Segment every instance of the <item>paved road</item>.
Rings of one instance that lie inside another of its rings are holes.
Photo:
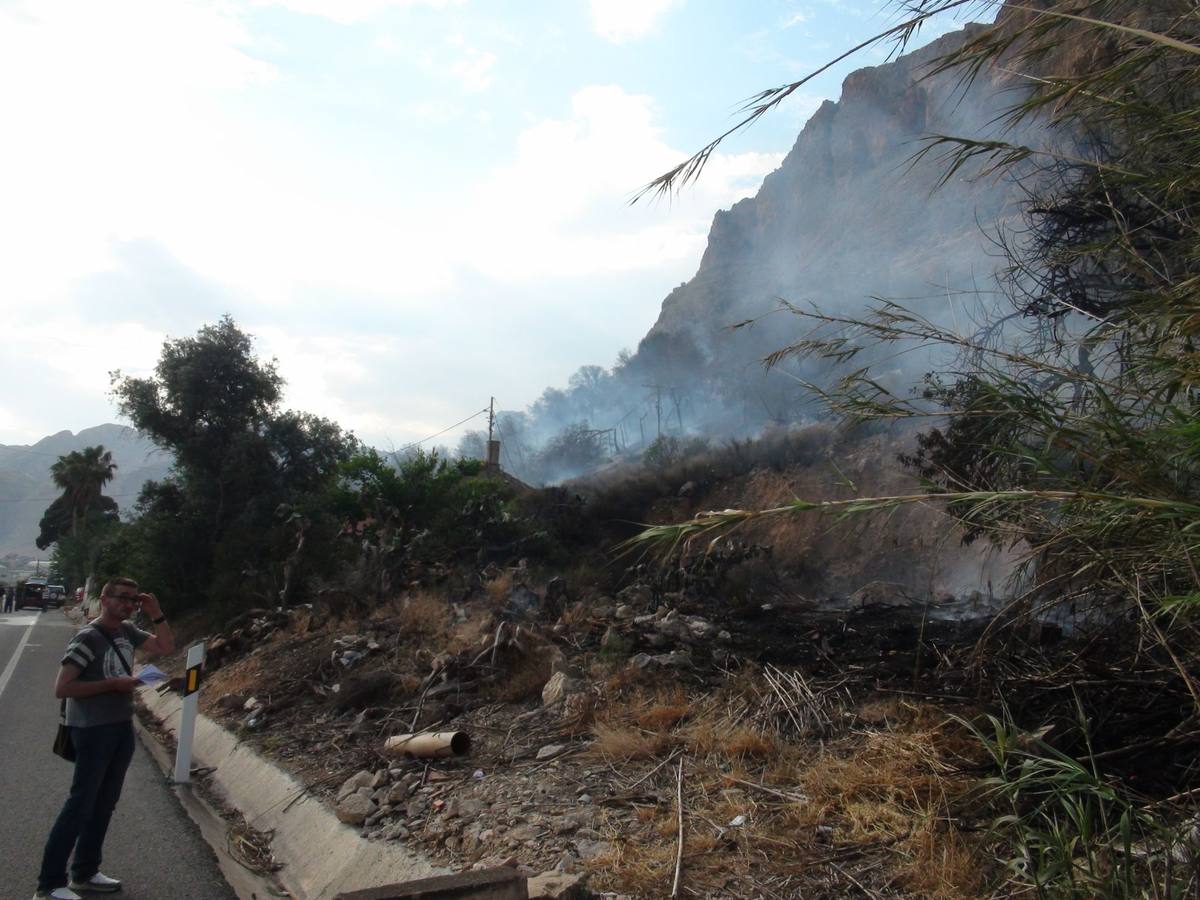
[[[0,900],[28,900],[33,896],[44,840],[65,796],[71,777],[71,765],[50,753],[59,710],[51,692],[62,651],[75,628],[58,609],[41,614],[31,611],[0,615],[0,877]],[[105,847],[104,873],[123,879],[124,889],[120,896],[130,900],[235,900],[235,895],[220,874],[215,857],[167,787],[163,776],[140,743],[126,778],[122,799],[113,818]],[[11,671],[8,666],[18,649],[21,653]]]

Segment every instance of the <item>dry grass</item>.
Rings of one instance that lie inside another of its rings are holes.
[[[797,773],[797,782],[812,802],[803,816],[814,824],[832,817],[844,817],[849,840],[904,837],[908,833],[913,816],[941,806],[951,787],[952,766],[947,760],[949,738],[938,729],[920,729],[914,730],[888,730],[863,732],[850,749],[834,748]]]
[[[958,898],[980,896],[984,887],[983,870],[980,864],[979,853],[954,829],[934,818],[917,823],[906,847],[910,856],[909,862],[899,867],[902,882],[917,895],[938,900],[958,900]]]
[[[421,592],[407,596],[396,613],[396,618],[406,636],[419,636],[426,639],[445,638],[449,636],[451,618],[449,605],[445,598],[431,593]]]
[[[499,659],[507,668],[484,692],[489,699],[505,702],[520,702],[540,697],[542,690],[552,673],[552,657],[543,646],[533,646],[523,653],[505,649]]]
[[[576,601],[565,608],[560,618],[570,633],[586,627],[590,620],[590,607],[582,601]]]
[[[655,758],[665,753],[671,744],[667,735],[631,727],[608,723],[598,723],[593,726],[592,732],[595,740],[589,748],[588,753],[602,759],[624,762],[634,760]]]
[[[862,723],[873,726],[887,726],[890,722],[905,721],[911,718],[910,712],[901,700],[890,697],[869,700],[859,705],[855,713]]]
[[[771,547],[771,556],[741,562],[723,571],[721,591],[728,599],[756,600],[777,581],[784,582],[787,591],[808,595],[849,594],[870,580],[898,581],[923,590],[931,585],[945,586],[945,566],[953,567],[956,559],[980,565],[984,560],[983,550],[948,546],[942,513],[932,507],[916,505],[882,514],[840,520],[831,516],[773,517],[745,523],[737,531],[739,540]],[[910,451],[911,434],[841,438],[813,433],[806,438],[812,452],[749,450],[768,464],[728,471],[727,476],[696,479],[713,487],[686,498],[664,497],[639,515],[629,511],[612,517],[654,523],[683,521],[702,510],[771,508],[801,497],[807,500],[834,500],[860,496],[885,496],[918,490],[917,479],[896,460],[896,451]],[[707,551],[708,541],[696,540],[690,551],[699,555]],[[805,560],[823,560],[820,566],[806,566]]]
[[[490,611],[469,607],[466,621],[456,623],[451,627],[449,637],[444,646],[445,652],[456,654],[474,649],[478,652],[491,644],[494,638],[497,626],[497,619]]]
[[[500,609],[504,607],[507,601],[508,595],[515,583],[514,575],[509,571],[504,570],[484,584],[484,589],[494,609]]]
[[[682,736],[690,752],[704,756],[715,755],[731,760],[740,760],[744,758],[765,759],[772,757],[778,751],[776,737],[756,727],[740,724],[731,719],[709,713],[693,720],[682,731]]]
[[[782,738],[760,706],[745,701],[764,694],[758,675],[744,672],[715,692],[690,695],[682,688],[625,686],[620,696],[609,695],[591,752],[618,770],[639,791],[662,798],[656,805],[638,806],[625,831],[610,836],[618,848],[611,859],[592,864],[598,884],[637,896],[666,896],[673,878],[678,822],[674,800],[676,763],[663,764],[671,754],[683,751],[685,844],[683,875],[686,896],[861,896],[860,883],[880,893],[940,899],[981,897],[987,872],[972,836],[953,829],[972,781],[958,773],[958,763],[978,755],[971,738],[939,709],[927,705],[889,700],[863,703],[840,732],[819,739]]]
[[[688,716],[692,711],[692,705],[682,687],[675,686],[656,696],[644,700],[634,709],[632,718],[640,726],[647,729],[658,731],[672,728]]]
[[[205,691],[201,694],[202,706],[206,712],[215,707],[217,698],[225,694],[242,694],[249,698],[263,682],[263,675],[259,658],[248,657],[224,666],[205,678]]]

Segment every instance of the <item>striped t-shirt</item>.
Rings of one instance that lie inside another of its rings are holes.
[[[152,635],[126,622],[122,623],[111,644],[101,631],[101,627],[95,620],[73,636],[60,662],[78,666],[81,670],[78,681],[99,681],[107,678],[124,677],[132,671],[134,650]],[[68,698],[66,709],[67,724],[74,727],[87,727],[131,720],[134,710],[132,693],[106,692],[85,698]],[[114,651],[113,642],[128,666],[128,671]]]

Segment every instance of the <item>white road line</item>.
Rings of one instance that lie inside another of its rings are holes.
[[[22,637],[8,663],[2,673],[0,673],[0,696],[2,696],[12,675],[15,670],[21,654],[27,643],[34,627],[34,623],[29,625],[25,633]]]
[[[11,618],[6,618],[0,617],[0,626],[10,626],[23,627],[35,623],[39,620],[36,614],[34,615],[18,615]]]

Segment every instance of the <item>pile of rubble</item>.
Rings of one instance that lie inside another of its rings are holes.
[[[556,772],[530,783],[527,770],[521,783],[510,777],[495,777],[481,769],[451,774],[419,761],[405,761],[375,770],[364,769],[347,778],[332,799],[337,816],[345,823],[360,827],[366,839],[419,844],[430,856],[455,860],[478,869],[521,863],[530,875],[548,869],[568,874],[581,874],[584,864],[612,854],[615,848],[603,835],[619,824],[610,813],[595,804],[582,783],[573,790],[563,790],[577,773]],[[545,745],[533,760],[544,763],[578,749],[568,744]]]
[[[206,646],[205,665],[207,671],[214,671],[231,660],[239,658],[269,638],[283,628],[290,626],[298,615],[305,612],[307,608],[295,608],[288,610],[271,610],[255,608],[244,612],[232,619],[221,633],[209,638]]]
[[[555,872],[568,881],[619,860],[623,840],[647,828],[638,811],[670,809],[675,799],[653,782],[641,782],[637,792],[594,746],[593,719],[596,710],[615,702],[613,684],[653,686],[681,682],[702,694],[745,660],[801,662],[806,672],[835,674],[838,686],[878,677],[880,660],[912,680],[914,657],[959,626],[952,622],[935,622],[928,612],[951,605],[917,600],[897,585],[873,583],[847,599],[776,606],[769,602],[735,610],[678,591],[666,592],[648,577],[615,593],[573,602],[559,579],[538,592],[519,580],[489,598],[440,606],[451,633],[432,637],[407,630],[403,616],[362,621],[351,633],[298,627],[306,609],[288,613],[254,610],[209,643],[210,661],[229,670],[226,692],[210,708],[231,718],[269,752],[302,770],[312,792],[325,797],[342,821],[359,829],[366,840],[403,843],[449,866],[482,868],[519,863],[529,874]],[[383,750],[388,736],[452,729],[471,735],[469,757],[399,759]],[[529,681],[527,692],[510,691],[513,682]]]

